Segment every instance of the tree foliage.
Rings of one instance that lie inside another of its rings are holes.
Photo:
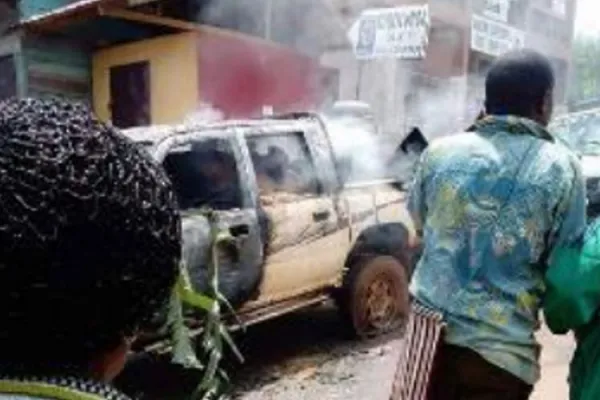
[[[600,37],[586,37],[582,36],[576,38],[573,43],[572,56],[570,94],[569,98],[571,103],[585,102],[600,97]]]

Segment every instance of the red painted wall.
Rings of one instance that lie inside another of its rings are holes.
[[[321,80],[322,71],[317,61],[287,49],[258,40],[224,32],[200,32],[198,39],[199,100],[221,111],[229,118],[254,117],[262,113],[263,105],[272,106],[275,112],[282,112],[314,109],[318,106],[323,95],[321,88]]]

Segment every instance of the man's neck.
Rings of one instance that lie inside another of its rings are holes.
[[[480,132],[495,133],[499,130],[504,130],[510,133],[531,135],[549,141],[554,142],[554,138],[543,125],[529,118],[513,115],[487,115],[480,120],[479,120],[467,130]]]

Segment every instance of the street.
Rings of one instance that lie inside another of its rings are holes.
[[[398,334],[370,341],[360,342],[349,338],[344,329],[343,323],[332,305],[294,314],[250,328],[246,335],[237,339],[248,361],[234,376],[235,392],[233,398],[239,400],[309,400],[313,399],[326,400],[348,400],[387,399],[391,390],[391,385],[402,342]]]
[[[333,306],[306,311],[250,328],[247,334],[237,339],[248,361],[234,374],[235,393],[233,398],[239,400],[294,400],[299,399],[338,400],[387,400],[390,390],[397,359],[403,343],[398,334],[371,341],[359,342],[347,338]],[[545,329],[538,334],[544,348],[542,355],[543,375],[532,397],[533,400],[560,400],[568,398],[566,380],[568,365],[573,346],[570,337],[554,337]]]

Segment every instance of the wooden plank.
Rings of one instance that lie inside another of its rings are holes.
[[[32,62],[32,58],[29,59],[28,72],[31,74],[35,74],[41,76],[45,75],[50,76],[62,77],[65,79],[86,82],[90,81],[90,76],[89,69],[85,68],[80,68],[76,66],[62,64],[58,64],[54,62],[47,62],[43,63],[37,62]]]
[[[51,64],[56,63],[58,59],[63,64],[73,66],[73,68],[88,69],[91,65],[91,60],[90,55],[80,51],[69,49],[54,48],[50,52],[47,47],[43,49],[28,47],[26,51],[28,58],[40,64]]]
[[[87,81],[82,82],[73,80],[65,79],[61,77],[42,75],[38,75],[30,73],[29,76],[29,86],[33,87],[49,89],[62,94],[73,93],[78,93],[80,94],[89,93],[90,86]]]
[[[28,88],[30,93],[37,92],[46,92],[71,98],[76,97],[91,98],[91,51],[70,40],[52,38],[28,37],[24,46],[23,51],[25,70],[28,80]]]

